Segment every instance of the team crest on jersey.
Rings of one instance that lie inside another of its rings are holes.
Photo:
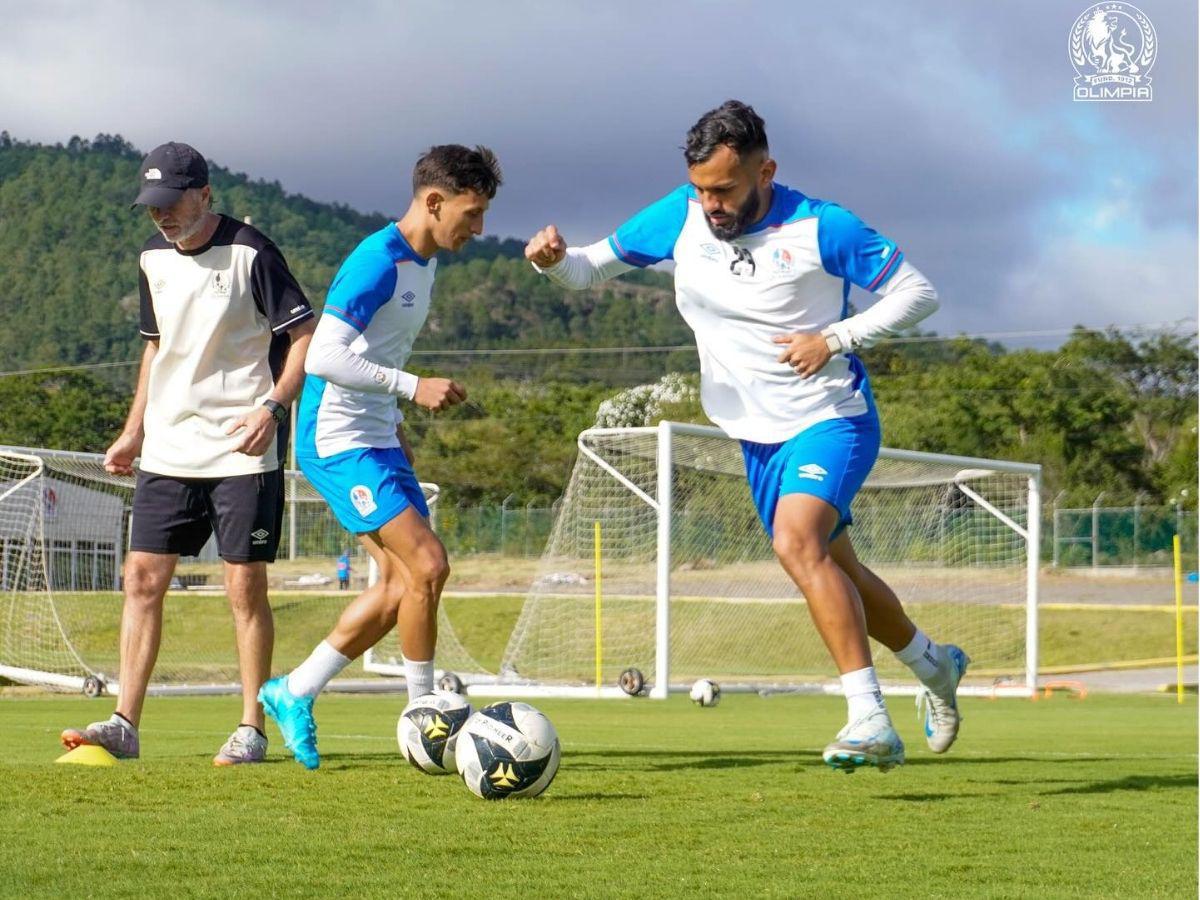
[[[791,274],[794,270],[794,262],[791,253],[785,248],[780,247],[774,250],[771,260],[773,271],[777,274],[784,275]]]
[[[352,503],[361,516],[365,518],[375,512],[378,508],[371,491],[366,485],[356,485],[350,489],[349,495]]]
[[[412,291],[407,291],[401,295],[402,307],[411,308],[414,304],[416,297],[415,293]]]
[[[221,272],[216,272],[213,277],[212,286],[212,294],[217,297],[229,297],[231,293],[231,279],[227,273],[223,275]]]

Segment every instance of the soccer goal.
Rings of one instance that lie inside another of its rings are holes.
[[[118,692],[118,645],[122,602],[122,569],[130,532],[134,478],[106,473],[101,454],[0,446],[0,679],[90,693]],[[352,594],[338,591],[333,574],[337,557],[358,544],[338,524],[324,501],[299,471],[286,472],[284,531],[277,562],[268,568],[276,634],[274,669],[282,672],[300,662],[329,629]],[[196,558],[181,559],[165,602],[162,640],[151,693],[219,693],[240,691],[235,637],[215,542],[210,542]],[[460,644],[450,622],[441,612],[438,656],[449,668],[470,673],[480,668]],[[348,689],[395,689],[396,683],[372,676],[355,683],[355,674],[373,676],[370,669],[353,667],[333,686]],[[437,503],[437,485],[425,484],[428,503]],[[366,568],[365,554],[358,551],[357,562]]]
[[[739,443],[716,428],[665,422],[656,427],[587,430],[578,439],[579,455],[538,571],[506,650],[501,673],[510,694],[523,685],[535,693],[613,696],[620,672],[632,666],[644,673],[652,696],[661,698],[701,677],[716,679],[724,690],[836,691],[836,672],[805,608],[805,599],[778,565],[749,497]],[[915,621],[935,640],[958,643],[974,658],[967,691],[997,695],[1028,695],[1037,688],[1037,612],[1040,466],[884,448],[869,480],[854,502],[851,533],[859,557],[892,586]],[[916,688],[910,674],[881,645],[872,645],[884,689],[897,693]]]

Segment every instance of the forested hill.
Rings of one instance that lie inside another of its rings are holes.
[[[0,132],[0,304],[7,326],[0,330],[0,359],[5,370],[128,360],[140,352],[136,323],[136,259],[152,227],[143,212],[128,209],[142,153],[118,136],[107,135],[50,146],[16,141]],[[667,276],[650,272],[590,292],[568,293],[539,278],[523,260],[520,241],[484,237],[441,263],[433,310],[419,349],[502,348],[687,343],[691,337],[674,309]],[[310,298],[319,306],[338,264],[360,239],[388,221],[382,214],[363,214],[343,205],[321,203],[284,191],[279,183],[253,179],[214,164],[210,168],[216,209],[239,218],[247,216],[280,247]]]

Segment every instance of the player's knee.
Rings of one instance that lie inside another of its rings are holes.
[[[819,535],[809,530],[789,529],[781,529],[776,532],[773,539],[773,547],[777,555],[792,568],[804,571],[814,569],[822,564],[829,558],[827,543],[820,539]]]
[[[131,563],[125,568],[124,581],[125,605],[137,608],[148,608],[160,605],[165,591],[164,578],[154,567]]]
[[[414,577],[424,588],[440,591],[449,576],[450,569],[445,550],[439,541],[434,540],[427,543],[417,552],[412,569]]]

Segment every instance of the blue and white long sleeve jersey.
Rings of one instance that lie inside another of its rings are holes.
[[[569,248],[567,257],[544,273],[561,285],[578,289],[637,267],[673,259],[677,307],[695,335],[701,366],[701,402],[708,417],[732,437],[760,443],[781,443],[822,420],[861,415],[867,410],[866,385],[846,353],[836,354],[818,374],[803,379],[778,358],[784,347],[771,339],[780,334],[833,330],[847,350],[869,345],[878,338],[915,324],[938,308],[933,287],[905,259],[895,243],[866,226],[858,217],[834,203],[814,199],[775,183],[771,208],[761,220],[731,242],[714,237],[692,186],[684,185],[635,215],[606,240],[584,248]],[[881,300],[865,312],[847,319],[850,284],[883,295]]]
[[[413,250],[394,223],[365,238],[342,264],[331,285],[324,310],[306,356],[306,377],[298,417],[297,454],[324,458],[349,450],[363,448],[390,448],[400,446],[395,427],[402,420],[396,397],[412,398],[417,379],[403,370],[428,313],[437,260],[426,260]]]

